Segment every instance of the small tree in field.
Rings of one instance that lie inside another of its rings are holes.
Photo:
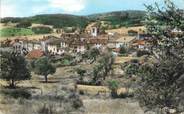
[[[19,55],[17,55],[7,52],[1,52],[0,69],[1,69],[0,74],[0,79],[6,80],[11,88],[15,88],[17,83],[22,80],[26,80],[31,78],[31,76],[29,71],[27,67],[27,64],[24,57]]]
[[[76,71],[79,76],[80,76],[79,79],[81,81],[83,81],[84,74],[86,73],[86,70],[79,68],[77,68]]]
[[[56,72],[56,68],[50,63],[49,64],[49,59],[47,57],[43,57],[35,61],[35,73],[39,75],[43,75],[45,79],[46,84],[48,82],[47,79],[48,81],[47,76],[50,74],[52,74]]]

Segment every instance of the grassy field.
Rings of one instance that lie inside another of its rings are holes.
[[[137,27],[123,27],[116,29],[106,30],[106,32],[116,32],[123,35],[127,35],[129,30],[134,30],[141,33],[142,32],[146,30],[147,29],[143,26],[139,26]]]
[[[2,28],[4,29],[0,29],[0,36],[3,37],[7,37],[18,36],[22,36],[33,35],[34,33],[31,29],[21,28]]]
[[[53,33],[51,34],[39,34],[41,35],[36,34],[24,36],[20,36],[6,37],[2,37],[1,35],[0,40],[1,41],[8,39],[12,39],[11,40],[19,38],[19,39],[23,39],[36,40],[43,39],[43,36],[47,36],[52,35],[58,37],[60,37],[60,34]]]
[[[15,98],[5,95],[0,92],[0,114],[31,114],[35,113],[36,114],[40,111],[44,109],[44,107],[50,107],[54,114],[60,114],[64,113],[69,114],[143,114],[143,113],[140,107],[137,102],[130,103],[128,102],[124,99],[112,99],[108,97],[105,100],[103,99],[107,97],[101,96],[103,97],[98,96],[98,94],[92,95],[88,94],[79,96],[82,101],[83,101],[83,105],[82,109],[78,109],[72,108],[72,103],[74,101],[66,96],[70,96],[71,92],[74,88],[74,84],[76,79],[78,75],[73,72],[72,73],[73,69],[80,67],[84,68],[88,70],[92,70],[93,65],[91,64],[85,64],[87,65],[82,65],[61,67],[57,69],[55,74],[51,75],[48,76],[49,83],[43,83],[44,79],[44,77],[33,74],[31,80],[21,82],[18,86],[20,87],[15,90],[17,91],[24,90],[22,95],[26,95],[25,92],[31,93],[31,98],[27,99],[21,97]],[[87,91],[91,90],[92,91],[97,88],[101,91],[103,91],[104,87],[100,87],[82,86],[78,88],[81,89],[87,89]],[[6,89],[1,86],[0,87],[1,92],[2,90],[8,92],[15,91],[13,90]],[[5,81],[0,80],[0,85],[6,85]],[[108,87],[104,89],[108,90]],[[101,98],[99,99],[96,98]],[[79,110],[84,110],[82,111]]]

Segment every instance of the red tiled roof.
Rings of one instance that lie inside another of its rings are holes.
[[[139,40],[135,41],[133,45],[145,45],[146,42],[143,40]]]
[[[44,52],[42,50],[36,49],[38,50],[33,50],[29,52],[26,56],[26,58],[31,59],[36,59],[41,57],[44,56]]]

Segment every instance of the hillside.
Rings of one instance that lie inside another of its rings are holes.
[[[87,25],[89,20],[86,17],[82,16],[78,16],[63,14],[45,14],[43,15],[37,15],[32,17],[18,18],[12,18],[10,17],[1,19],[1,23],[5,23],[10,22],[15,23],[19,23],[23,21],[28,21],[32,23],[43,24],[48,25],[52,25],[56,28],[69,27],[82,27],[82,28],[86,26]]]
[[[48,14],[38,15],[30,17],[20,18],[12,18],[10,17],[1,19],[1,23],[5,23],[10,22],[15,23],[19,23],[22,21],[28,21],[32,23],[51,25],[52,25],[56,28],[71,27],[78,27],[83,28],[90,22],[99,20],[108,22],[110,25],[129,26],[140,25],[145,13],[144,11],[136,11],[133,10],[129,11],[120,11],[97,14],[94,14],[86,16],[80,16],[64,14]]]
[[[143,22],[144,18],[146,12],[144,11],[130,10],[126,10],[128,11],[119,11],[111,12],[96,14],[91,15],[87,16],[90,20],[97,21],[95,20],[105,21],[111,24],[112,25],[116,26],[119,25],[119,27],[126,26],[138,26],[142,25],[142,20]]]

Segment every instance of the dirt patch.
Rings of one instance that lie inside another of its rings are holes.
[[[104,99],[106,100],[98,99],[86,99],[88,100],[83,100],[83,102],[85,109],[85,114],[144,114],[144,111],[142,110],[137,102],[131,102],[125,99]]]

